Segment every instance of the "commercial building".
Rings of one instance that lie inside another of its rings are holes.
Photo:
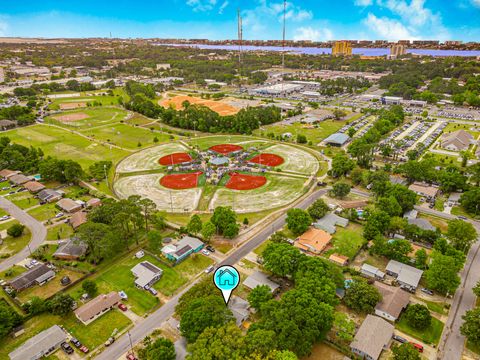
[[[333,236],[322,230],[314,228],[310,228],[306,232],[298,237],[294,242],[294,246],[304,252],[312,254],[317,255],[324,251],[327,246],[330,242]]]
[[[9,354],[10,360],[35,360],[49,355],[58,349],[61,344],[67,340],[67,335],[58,325],[54,325],[31,338]]]
[[[384,96],[380,98],[382,105],[399,105],[402,103],[403,99],[404,98],[399,97],[389,96]]]
[[[347,135],[342,133],[334,133],[328,137],[324,140],[325,144],[338,147],[341,147],[347,143],[350,139],[351,138]]]
[[[441,147],[447,150],[459,152],[459,151],[463,151],[468,149],[470,145],[474,142],[474,137],[468,132],[464,130],[461,130],[445,134],[444,134],[440,140]]]
[[[410,301],[410,294],[400,288],[387,285],[379,282],[375,282],[375,286],[382,296],[382,300],[376,305],[375,310],[375,314],[385,319],[393,322],[397,320],[400,316],[401,312],[406,308]]]
[[[395,277],[401,288],[414,293],[417,288],[421,278],[423,274],[423,271],[408,265],[399,262],[394,260],[390,260],[386,268],[386,271],[388,275]]]
[[[110,310],[119,303],[121,299],[119,293],[113,291],[108,294],[102,294],[98,296],[79,308],[74,311],[76,317],[85,325],[89,324]]]
[[[55,276],[55,272],[48,267],[44,264],[40,264],[32,268],[10,281],[9,284],[12,288],[18,292],[28,288],[35,285],[42,285],[51,280]]]
[[[393,58],[397,58],[397,57],[405,55],[407,51],[407,46],[404,44],[397,43],[390,46],[390,57]]]
[[[131,271],[135,278],[135,285],[139,288],[143,289],[146,287],[150,287],[160,279],[164,271],[153,264],[147,261],[139,263],[132,268]]]
[[[369,360],[378,360],[383,350],[388,349],[394,330],[394,326],[388,322],[376,316],[368,315],[367,316],[355,336],[353,341],[350,345],[352,352],[361,358]]]
[[[352,47],[351,42],[347,41],[337,41],[333,44],[332,51],[332,55],[335,56],[351,56],[352,54]]]

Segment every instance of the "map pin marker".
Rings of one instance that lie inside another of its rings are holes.
[[[217,288],[221,291],[226,305],[228,305],[228,302],[234,289],[239,285],[240,281],[240,275],[238,271],[237,271],[235,267],[229,265],[225,265],[218,268],[215,272],[213,276],[214,283]]]

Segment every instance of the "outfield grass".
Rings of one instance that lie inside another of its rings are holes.
[[[85,169],[96,161],[109,160],[115,163],[129,154],[126,151],[92,142],[87,139],[72,133],[70,131],[45,125],[34,125],[31,126],[19,128],[4,132],[3,135],[9,137],[14,142],[28,147],[32,146],[41,148],[46,156],[54,156],[60,159],[70,160],[73,159],[78,162]]]
[[[70,238],[70,237],[73,233],[73,230],[71,226],[67,224],[63,223],[59,224],[49,228],[48,227],[47,234],[47,240],[53,241],[54,240],[58,240]]]
[[[346,256],[351,260],[354,258],[360,249],[366,242],[362,235],[362,226],[355,224],[351,223],[345,228],[337,227],[337,231],[333,236],[332,242],[333,248],[327,251],[325,255],[330,255],[334,253]]]
[[[406,316],[402,316],[398,322],[396,323],[396,327],[401,331],[425,343],[430,344],[438,345],[443,329],[444,323],[432,316],[432,321],[430,326],[424,330],[418,330],[411,327],[405,317]]]
[[[187,141],[191,146],[198,146],[201,150],[205,150],[215,145],[224,144],[238,144],[244,148],[264,146],[269,144],[271,141],[253,138],[249,136],[239,135],[214,135],[198,138],[194,138]]]
[[[282,157],[284,159],[284,163],[276,168],[286,171],[294,172],[306,175],[316,174],[319,169],[319,162],[316,157],[309,152],[299,148],[295,146],[289,146],[285,144],[279,144],[266,148],[265,151],[267,153],[272,153]]]
[[[61,126],[70,129],[77,129],[75,130],[87,129],[93,127],[105,126],[109,124],[114,124],[126,120],[128,112],[126,110],[116,107],[92,107],[90,108],[84,108],[77,110],[69,110],[45,118],[45,122]],[[59,120],[58,117],[71,114],[85,114],[89,117],[81,120],[67,122]]]

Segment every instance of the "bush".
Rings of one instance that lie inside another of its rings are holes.
[[[406,318],[412,327],[421,330],[428,328],[431,325],[432,317],[427,307],[423,305],[419,304],[412,304],[414,305],[409,305],[405,313]]]
[[[17,238],[24,234],[23,233],[25,228],[25,226],[21,224],[14,224],[7,230],[7,234],[12,237]]]

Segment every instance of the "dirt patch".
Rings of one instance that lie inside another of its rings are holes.
[[[89,118],[89,117],[90,116],[85,113],[75,113],[71,114],[68,114],[55,116],[54,118],[57,120],[64,122],[73,122],[83,120]]]
[[[266,177],[262,176],[246,175],[244,174],[232,173],[229,180],[226,185],[227,188],[235,190],[250,190],[258,188],[266,184],[267,180]]]
[[[218,113],[220,116],[236,115],[240,110],[226,103],[221,101],[217,101],[207,100],[199,98],[187,96],[176,96],[172,98],[159,101],[160,105],[166,108],[172,107],[177,110],[183,109],[183,104],[186,100],[191,104],[203,105]]]
[[[243,147],[239,146],[240,145],[228,144],[221,144],[217,145],[214,145],[208,149],[217,153],[224,154],[224,155],[227,154],[238,151],[243,150]]]
[[[249,162],[267,166],[272,167],[278,166],[284,163],[284,159],[280,156],[273,154],[266,153],[264,154],[260,154],[249,160]]]
[[[86,107],[86,103],[84,102],[74,102],[70,103],[61,103],[59,106],[61,110],[70,110],[78,108],[82,108]]]
[[[182,189],[188,189],[197,187],[199,175],[200,177],[204,172],[196,172],[194,173],[178,174],[164,175],[160,180],[160,184],[164,187],[177,190]]]
[[[192,157],[187,153],[175,153],[168,155],[164,156],[161,158],[159,160],[160,165],[167,166],[169,166],[177,164],[187,163],[192,161]]]

